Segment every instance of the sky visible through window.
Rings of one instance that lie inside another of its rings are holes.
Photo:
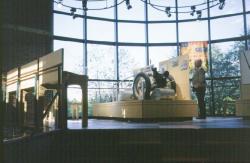
[[[212,40],[229,38],[242,36],[244,34],[243,21],[243,15],[239,15],[239,16],[211,19],[211,38]],[[184,22],[179,22],[179,42],[200,41],[208,41],[208,21],[206,20],[199,21],[189,14],[179,14],[178,19],[194,19],[194,21]],[[68,37],[83,39],[83,18],[78,18],[74,19],[70,16],[58,14],[54,14],[54,35]],[[115,41],[115,22],[98,20],[87,19],[87,36],[88,40],[101,41]],[[169,22],[167,23],[148,23],[149,32],[148,35],[149,43],[176,43],[176,22]],[[118,22],[118,42],[135,43],[146,43],[146,38],[145,23]],[[77,62],[77,65],[83,65],[83,44],[71,42],[59,41],[55,41],[54,50],[61,48],[65,48],[65,69],[74,72],[83,71],[75,68]],[[144,14],[145,4],[139,0],[133,0],[131,3],[132,9],[128,10],[125,4],[118,6],[118,20],[145,21],[146,19]],[[177,55],[177,47],[153,47],[149,47],[149,62],[157,66],[160,61],[168,59]],[[219,10],[217,6],[211,9],[211,16],[215,16],[242,12],[242,2],[237,0],[226,1],[226,4],[223,10]],[[145,47],[141,46],[140,48],[134,46],[128,47],[120,46],[119,49],[123,49],[127,52],[129,56],[133,56],[134,60],[144,63],[139,65],[144,66],[146,63],[146,54],[141,54],[146,52]],[[163,12],[156,10],[150,6],[148,6],[148,21],[161,21],[175,20],[176,18],[174,13],[169,17]],[[89,10],[86,15],[90,16],[114,19],[114,8],[98,11],[94,10]],[[94,1],[88,3],[88,8],[92,9],[95,8],[106,7],[114,4],[114,1],[109,0],[107,1]],[[178,0],[178,6],[189,6],[193,4],[204,3],[207,1],[205,0],[192,1]],[[167,2],[159,0],[155,0],[153,4],[175,6],[175,0],[171,0]],[[70,0],[64,0],[65,4],[75,7],[81,7],[81,3]],[[220,47],[221,51],[225,52],[232,47],[233,42],[230,42]],[[63,7],[59,8],[56,4],[53,9],[70,13],[68,8]],[[247,18],[247,25],[250,29],[250,22],[248,13]],[[202,17],[207,17],[207,11],[203,10]],[[87,51],[91,54],[90,50],[94,50],[90,44],[87,46],[91,49]],[[76,14],[82,14],[82,11],[77,10]],[[175,9],[171,7],[171,11],[175,11]],[[102,51],[105,53],[109,53],[109,51]],[[189,9],[180,9],[184,11]],[[245,3],[249,4],[248,0]],[[78,56],[73,58],[72,56]]]
[[[241,14],[240,16],[225,18],[211,20],[211,29],[212,39],[220,39],[233,37],[237,37],[243,34],[243,17]],[[67,37],[82,38],[83,28],[82,23],[83,19],[79,18],[74,19],[70,16],[65,16],[54,14],[54,34]],[[195,41],[201,41],[208,40],[208,25],[207,21],[193,21],[189,22],[179,23],[179,32],[180,42]],[[155,23],[153,24],[149,24],[149,43],[161,43],[176,42],[176,27],[175,23]],[[98,20],[92,20],[88,19],[88,39],[100,41],[114,41],[115,36],[114,31],[114,23]],[[127,23],[118,23],[118,37],[120,42],[145,43],[145,24]],[[118,6],[118,19],[125,20],[145,20],[144,13],[144,5],[146,5],[139,0],[134,0],[132,4],[132,9],[128,10],[127,9],[125,4]],[[226,4],[223,10],[219,10],[217,6],[211,9],[211,15],[214,16],[222,15],[232,13],[242,12],[242,5],[241,1],[235,0],[226,1]],[[149,20],[175,20],[175,15],[173,14],[169,19],[164,12],[156,11],[149,6]],[[93,16],[114,19],[114,9],[96,11],[90,10],[88,15]],[[92,8],[103,7],[113,5],[113,1],[109,0],[106,2],[89,2],[87,7]],[[182,6],[206,2],[206,0],[193,1],[178,0],[178,4]],[[65,0],[65,3],[70,6],[81,7],[81,3],[69,0]],[[188,14],[179,14],[179,19],[188,18],[193,18]],[[55,4],[54,8],[61,11],[68,12],[70,11],[66,8],[59,8]],[[155,0],[154,3],[161,5],[167,5],[166,3],[159,0]],[[171,6],[175,6],[175,0],[171,0],[167,3]],[[208,17],[205,10],[201,17]],[[77,13],[81,14],[82,12],[77,10]]]

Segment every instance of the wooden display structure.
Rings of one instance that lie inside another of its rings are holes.
[[[171,120],[191,119],[193,117],[198,115],[197,108],[197,103],[191,99],[190,91],[189,74],[189,69],[188,67],[189,59],[187,55],[183,56],[180,56],[166,61],[160,62],[160,69],[168,70],[174,78],[177,85],[177,95],[175,100],[141,100],[125,101],[121,101],[106,103],[101,103],[93,105],[93,116],[96,117],[114,118],[129,119],[173,119]]]
[[[66,129],[67,127],[67,89],[68,85],[75,84],[79,85],[82,89],[82,126],[85,127],[87,126],[87,116],[88,112],[87,99],[87,89],[88,77],[84,75],[73,74],[69,72],[63,71],[63,48],[54,52],[39,58],[36,60],[7,72],[6,91],[6,103],[8,103],[9,95],[14,93],[16,98],[15,107],[17,111],[18,117],[18,124],[22,125],[19,127],[25,127],[34,128],[38,129],[43,127],[43,121],[53,107],[55,108],[55,128]],[[45,90],[51,90],[52,96],[53,96],[48,103],[45,103]]]
[[[241,54],[240,59],[241,78],[240,93],[240,99],[236,101],[236,114],[237,116],[241,116],[244,118],[250,118],[250,66],[249,68],[250,60],[250,52],[249,50]]]

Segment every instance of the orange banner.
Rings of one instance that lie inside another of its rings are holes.
[[[183,55],[188,55],[189,57],[189,68],[192,69],[194,68],[194,61],[198,59],[201,59],[202,61],[202,66],[206,72],[208,69],[208,42],[206,41],[195,41],[193,42],[185,42],[180,44],[180,54]]]

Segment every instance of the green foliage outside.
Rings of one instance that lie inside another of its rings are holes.
[[[226,52],[223,52],[217,44],[213,44],[211,49],[212,55],[212,73],[214,78],[213,82],[214,96],[214,114],[217,115],[225,115],[223,114],[231,115],[235,114],[235,102],[240,96],[240,78],[234,78],[226,79],[223,77],[240,77],[240,71],[239,56],[245,50],[244,42],[234,42],[229,48]],[[211,86],[211,81],[209,81],[208,86],[206,99],[207,109],[208,114],[213,115],[213,111],[212,109],[213,105],[212,100],[212,94],[210,86]]]

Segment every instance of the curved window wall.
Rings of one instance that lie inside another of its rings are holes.
[[[98,11],[88,10],[85,16],[81,16],[73,19],[68,8],[54,6],[54,50],[61,48],[65,48],[65,70],[80,74],[87,73],[89,77],[89,106],[96,102],[108,102],[116,100],[117,96],[117,92],[131,87],[133,79],[133,69],[150,64],[154,64],[157,68],[159,62],[170,58],[179,55],[179,43],[193,41],[209,41],[209,71],[207,74],[207,83],[208,87],[206,95],[207,111],[210,115],[219,115],[223,113],[223,101],[228,100],[236,100],[239,96],[240,73],[239,68],[239,56],[240,52],[248,48],[250,44],[250,4],[249,0],[227,0],[223,10],[219,10],[217,6],[208,10],[202,10],[202,20],[197,20],[196,17],[189,14],[173,14],[169,17],[163,12],[156,10],[151,6],[139,0],[131,1],[132,8],[129,11],[124,3],[114,8]],[[169,6],[174,6],[171,11],[179,10],[176,6],[189,6],[194,4],[203,3],[212,6],[213,4],[203,0],[170,0],[166,1],[154,0],[154,4]],[[109,6],[120,2],[119,0],[98,1],[88,2],[88,8],[95,8]],[[70,6],[81,7],[79,1],[66,1]],[[235,108],[229,108],[226,114],[235,114]],[[83,15],[83,11],[77,10],[76,14]],[[90,109],[89,115],[93,114]]]

